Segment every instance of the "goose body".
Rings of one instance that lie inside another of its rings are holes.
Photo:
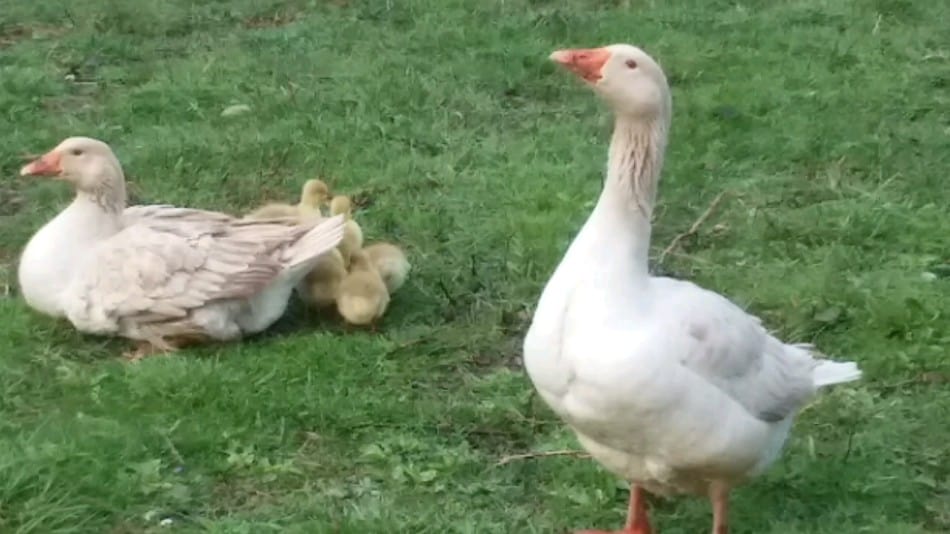
[[[642,492],[708,494],[713,504],[715,534],[727,533],[726,506],[729,489],[765,470],[779,455],[797,413],[822,386],[858,379],[861,373],[853,362],[833,362],[822,358],[810,345],[786,344],[768,333],[758,320],[722,296],[687,281],[649,276],[647,266],[651,230],[650,217],[662,164],[672,108],[665,76],[658,64],[643,51],[629,45],[613,45],[605,48],[554,52],[551,58],[574,72],[606,100],[615,112],[616,122],[609,152],[607,178],[596,206],[544,288],[524,342],[525,367],[539,394],[576,434],[583,447],[607,469],[631,483],[631,512],[624,534],[651,533]]]
[[[337,293],[337,310],[348,324],[363,326],[373,326],[384,314],[390,302],[390,296],[385,283],[376,267],[366,253],[360,249],[352,253],[349,271],[340,283]]]
[[[405,282],[411,269],[406,253],[399,247],[391,243],[385,242],[377,242],[366,246],[363,250],[380,274],[390,294],[396,292]]]
[[[80,331],[97,334],[116,335],[142,341],[154,348],[171,348],[185,340],[232,340],[265,330],[283,314],[292,290],[323,254],[332,251],[342,237],[343,217],[297,223],[290,221],[243,221],[221,213],[162,205],[125,207],[124,178],[119,164],[108,145],[95,139],[69,138],[41,158],[24,167],[21,174],[57,177],[72,184],[78,190],[73,203],[34,235],[23,252],[18,272],[23,294],[28,305],[47,315],[66,318]]]
[[[337,195],[330,201],[330,211],[332,215],[340,215],[344,216],[346,220],[343,233],[343,237],[338,247],[344,259],[345,267],[350,268],[351,257],[362,249],[364,238],[362,228],[354,219],[352,213],[352,201],[348,196],[342,195]]]

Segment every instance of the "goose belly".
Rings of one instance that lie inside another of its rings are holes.
[[[39,312],[55,317],[65,317],[63,295],[70,282],[74,267],[80,259],[77,252],[70,243],[55,239],[56,235],[48,226],[36,233],[23,250],[18,268],[18,280],[20,291],[28,305]]]
[[[672,495],[685,493],[702,494],[707,490],[708,480],[685,471],[678,470],[664,461],[662,457],[633,453],[613,448],[575,429],[578,440],[584,449],[591,454],[592,458],[613,474],[629,482],[637,484],[651,493],[661,495]]]
[[[57,317],[65,317],[67,307],[64,298],[78,270],[94,252],[96,244],[116,234],[121,228],[115,216],[102,211],[100,206],[77,197],[69,207],[62,211],[34,234],[23,251],[18,269],[18,278],[22,294],[28,305],[41,312]]]
[[[236,316],[236,322],[244,334],[255,334],[265,330],[282,317],[285,312],[294,287],[285,279],[286,275],[281,275],[259,293],[249,298],[246,302],[241,313]]]

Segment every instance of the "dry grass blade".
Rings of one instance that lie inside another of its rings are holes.
[[[695,235],[704,222],[710,217],[725,196],[727,192],[721,192],[715,197],[707,208],[694,222],[686,232],[681,233],[674,237],[667,247],[663,250],[656,263],[663,263],[667,255],[674,251],[681,241],[686,238]]]
[[[553,451],[536,451],[504,456],[496,464],[496,466],[502,466],[517,461],[540,458],[559,456],[567,456],[581,458],[590,458],[589,454],[580,450],[557,450]]]

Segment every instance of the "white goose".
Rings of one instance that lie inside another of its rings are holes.
[[[766,469],[779,455],[796,414],[822,386],[859,379],[861,373],[854,362],[839,363],[821,359],[811,346],[787,344],[770,335],[756,318],[721,296],[688,282],[649,276],[647,263],[651,229],[650,220],[671,119],[671,99],[664,72],[648,54],[630,44],[553,52],[550,58],[576,74],[615,111],[615,123],[605,183],[599,201],[544,289],[523,346],[527,372],[543,399],[573,429],[584,448],[609,470],[631,482],[630,509],[624,534],[650,534],[643,490],[660,494],[688,493],[709,495],[713,508],[713,533],[726,534],[728,492],[736,485]]]
[[[97,334],[114,334],[141,341],[137,350],[128,355],[133,358],[208,340],[228,341],[265,330],[283,314],[293,289],[322,255],[333,250],[342,238],[343,217],[299,223],[295,220],[243,221],[221,213],[161,205],[126,207],[125,179],[119,162],[107,144],[91,138],[73,137],[22,168],[21,175],[51,176],[71,184],[77,192],[74,201],[32,237],[23,252],[18,271],[19,286],[28,305],[44,314],[66,318],[80,331]]]

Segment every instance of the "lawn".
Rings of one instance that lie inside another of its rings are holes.
[[[541,287],[592,206],[604,167],[610,122],[591,94],[546,60],[554,48],[628,42],[643,46],[663,63],[674,89],[674,121],[654,233],[654,258],[725,192],[715,211],[654,270],[690,279],[730,296],[787,340],[816,342],[828,354],[860,361],[866,380],[825,394],[802,414],[782,460],[765,476],[735,493],[732,515],[737,534],[937,533],[950,531],[950,273],[947,170],[950,166],[950,4],[907,0],[683,1],[535,0],[286,0],[6,1],[0,11],[0,221],[0,533],[266,532],[561,533],[580,527],[619,528],[625,511],[626,487],[591,461],[567,456],[497,462],[509,454],[578,447],[573,438],[537,398],[520,365],[520,342]],[[377,333],[350,332],[295,305],[272,332],[244,343],[198,349],[127,365],[118,359],[125,343],[88,337],[30,311],[16,294],[16,257],[31,234],[69,200],[64,186],[18,177],[23,154],[46,151],[68,135],[90,135],[111,143],[125,167],[135,200],[241,212],[269,198],[293,199],[303,179],[319,176],[360,201],[358,216],[370,240],[389,238],[406,246],[415,268]],[[653,518],[664,534],[704,532],[711,518],[703,499],[657,501]],[[222,110],[237,103],[251,106],[248,113],[222,117]]]

